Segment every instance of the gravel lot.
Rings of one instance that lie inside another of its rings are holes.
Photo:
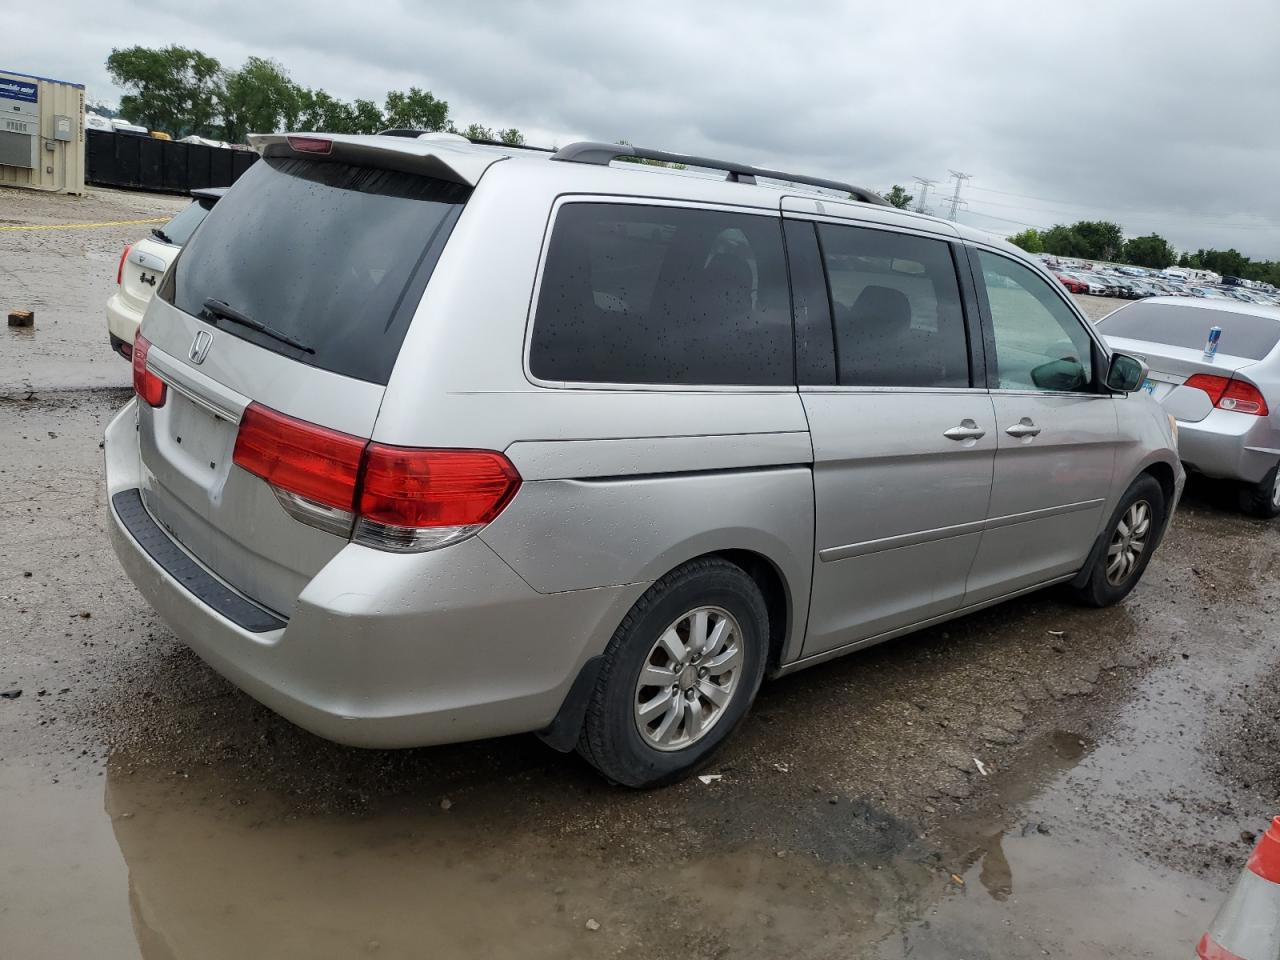
[[[99,439],[127,392],[84,387],[127,384],[128,366],[108,352],[102,310],[121,245],[147,227],[0,233],[0,304],[36,307],[35,335],[6,342],[0,373],[0,518],[8,547],[0,557],[0,685],[0,717],[0,816],[9,826],[0,878],[0,941],[17,957],[437,956],[570,957],[616,956],[917,958],[1152,957],[1187,956],[1214,911],[1280,796],[1280,770],[1271,747],[1280,715],[1280,649],[1273,614],[1280,595],[1280,527],[1239,516],[1223,488],[1192,482],[1173,530],[1135,593],[1117,609],[1083,610],[1043,592],[773,683],[713,771],[723,779],[640,794],[607,787],[581,762],[524,737],[425,750],[361,752],[316,739],[264,710],[205,667],[155,618],[119,570],[105,536]],[[162,215],[182,200],[102,191],[83,201],[0,192],[0,222],[65,223]],[[1115,301],[1080,297],[1091,316],[1107,312]]]

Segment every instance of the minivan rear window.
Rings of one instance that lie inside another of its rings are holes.
[[[1211,327],[1216,325],[1223,329],[1218,349],[1221,354],[1253,360],[1263,360],[1280,342],[1280,319],[1255,314],[1165,303],[1137,302],[1119,309],[1098,322],[1097,329],[1104,335],[1171,345],[1188,349],[1204,348]]]
[[[226,332],[302,362],[343,375],[385,385],[416,306],[445,241],[471,190],[467,186],[411,174],[310,159],[268,157],[252,166],[210,212],[175,263],[172,303],[184,312],[216,324]],[[277,338],[208,312],[205,301],[213,299],[277,334]]]
[[[793,383],[791,308],[779,217],[659,205],[576,202],[563,205],[555,220],[535,312],[530,349],[530,372],[543,380],[613,384],[724,385],[789,385]]]

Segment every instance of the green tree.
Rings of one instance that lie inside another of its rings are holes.
[[[411,86],[407,92],[389,91],[386,96],[384,114],[384,128],[404,128],[428,131],[443,131],[449,128],[449,107],[447,101],[438,99],[430,92]]]
[[[1084,257],[1089,255],[1084,241],[1075,231],[1073,227],[1058,224],[1040,233],[1043,250],[1056,256],[1077,257]]]
[[[381,109],[372,100],[356,99],[351,104],[353,123],[353,129],[349,132],[361,134],[373,134],[385,129],[389,126]]]
[[[208,136],[217,132],[214,128],[221,92],[222,68],[217,60],[193,49],[174,45],[156,49],[137,46],[122,49],[114,48],[105,63],[112,81],[129,91],[120,99],[120,113],[132,122],[179,137],[194,134]]]
[[[505,128],[498,131],[498,140],[505,144],[515,146],[520,146],[525,144],[525,139],[521,131],[514,127],[512,128]]]
[[[889,191],[883,194],[885,200],[894,207],[903,209],[907,208],[914,198],[912,194],[907,193],[905,189],[900,185],[894,184]]]
[[[1173,250],[1165,239],[1153,233],[1146,236],[1131,238],[1124,243],[1121,257],[1125,262],[1140,266],[1162,269],[1172,265],[1175,261],[1175,255]]]
[[[1224,276],[1246,276],[1250,271],[1250,260],[1232,248],[1225,251],[1221,251],[1212,249],[1199,251],[1199,256],[1205,268]]]
[[[1119,225],[1105,221],[1079,221],[1071,227],[1085,246],[1088,252],[1082,255],[1095,260],[1114,261],[1119,257],[1124,244],[1122,231]]]
[[[224,139],[233,143],[241,143],[249,132],[275,132],[283,126],[293,127],[300,113],[300,91],[290,79],[282,66],[272,60],[250,56],[240,69],[226,73],[222,86],[220,101]]]
[[[517,146],[525,144],[524,138],[521,132],[515,128],[508,128],[496,130],[478,123],[471,123],[465,129],[460,131],[450,125],[450,131],[454,132],[473,140],[483,140]]]
[[[1026,228],[1028,229],[1007,238],[1009,242],[1030,253],[1040,253],[1045,251],[1045,244],[1040,232],[1034,228]]]

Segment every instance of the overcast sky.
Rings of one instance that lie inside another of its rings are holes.
[[[20,4],[7,11],[2,68],[84,82],[91,98],[117,100],[103,64],[112,47],[177,43],[198,48],[232,67],[252,53],[277,59],[298,82],[346,98],[383,99],[387,90],[417,85],[447,99],[456,122],[519,127],[531,143],[562,144],[578,138],[617,140],[833,176],[880,190],[919,176],[938,180],[929,197],[933,212],[947,213],[951,169],[968,173],[960,219],[1000,234],[1084,218],[1115,219],[1130,235],[1158,231],[1180,248],[1233,246],[1254,257],[1280,260],[1280,0],[1071,2],[781,3],[512,2],[488,0],[436,4],[363,0],[359,3],[60,0],[50,4]]]

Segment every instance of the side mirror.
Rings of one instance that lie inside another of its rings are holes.
[[[1119,393],[1130,393],[1139,389],[1147,378],[1148,367],[1143,361],[1135,357],[1120,353],[1113,353],[1111,357],[1105,384],[1109,390]]]

